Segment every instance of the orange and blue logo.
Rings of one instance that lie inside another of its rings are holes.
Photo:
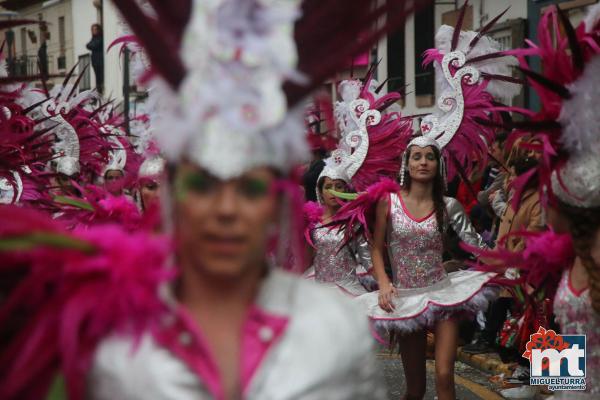
[[[526,350],[522,356],[530,361],[530,385],[548,385],[549,390],[585,390],[586,364],[586,335],[558,335],[554,330],[550,330],[540,327],[536,333],[530,335],[530,340],[526,345]]]

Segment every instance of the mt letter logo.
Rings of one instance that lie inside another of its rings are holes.
[[[552,330],[540,327],[537,333],[532,334],[524,352],[522,356],[530,360],[530,385],[548,385],[550,390],[585,390],[586,362],[586,335],[561,335]]]

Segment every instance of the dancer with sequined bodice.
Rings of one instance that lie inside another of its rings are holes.
[[[313,279],[317,282],[338,288],[343,292],[352,296],[357,296],[368,292],[361,283],[360,278],[370,274],[372,267],[368,244],[363,237],[357,237],[346,243],[344,231],[338,227],[327,225],[340,207],[340,200],[329,191],[345,192],[348,184],[342,179],[336,179],[335,170],[325,167],[317,182],[317,197],[322,207],[322,215],[317,214],[313,217],[314,222],[308,233],[311,240],[310,247],[312,251],[312,265],[305,275],[309,279]],[[315,204],[310,207],[321,207]]]
[[[444,236],[448,227],[452,227],[463,241],[478,246],[486,246],[469,221],[461,205],[453,198],[443,197],[444,186],[439,145],[434,140],[424,137],[419,137],[411,142],[406,150],[402,172],[403,176],[401,190],[379,201],[377,206],[372,259],[380,290],[362,296],[357,299],[364,307],[379,333],[391,334],[399,344],[404,365],[412,368],[405,368],[407,387],[407,398],[421,399],[425,392],[425,362],[426,328],[434,328],[436,344],[436,389],[440,399],[454,399],[453,371],[458,337],[457,316],[472,315],[487,307],[488,300],[495,296],[496,289],[486,286],[495,274],[466,270],[446,274],[442,260]],[[389,280],[384,267],[385,250],[392,266],[393,282]]]
[[[384,95],[376,92],[377,84],[369,73],[363,82],[357,79],[341,81],[337,88],[342,100],[335,103],[335,114],[340,136],[338,147],[325,161],[325,165],[318,178],[315,190],[319,204],[309,203],[305,206],[305,213],[310,221],[305,236],[312,250],[312,267],[307,271],[306,276],[324,284],[335,287],[352,296],[358,296],[376,288],[376,281],[372,275],[372,266],[368,242],[365,235],[356,233],[367,231],[365,220],[360,224],[333,224],[344,201],[334,195],[353,190],[360,192],[379,181],[382,176],[396,176],[400,168],[400,164],[398,154],[402,152],[406,142],[402,139],[412,133],[411,124],[401,118],[400,114],[394,111],[380,112],[382,105],[401,99],[401,94],[393,92]]]
[[[596,257],[594,262],[596,270],[591,274],[587,272],[581,262],[580,258],[576,259],[575,264],[572,268],[564,271],[554,301],[554,312],[556,316],[556,320],[560,326],[560,333],[566,335],[573,335],[586,334],[586,390],[582,392],[560,392],[555,395],[554,399],[594,399],[600,397],[600,292],[597,287],[600,283],[598,268],[600,264],[600,257]],[[600,234],[596,234],[595,244],[596,252],[600,247]],[[595,222],[600,225],[600,220]]]

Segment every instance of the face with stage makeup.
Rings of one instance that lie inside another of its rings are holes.
[[[343,193],[347,191],[347,184],[343,180],[339,179],[332,179],[328,177],[323,177],[318,181],[318,186],[320,194],[325,206],[331,209],[335,210],[340,208],[341,204],[339,199],[333,194],[329,191],[334,191]]]
[[[438,173],[439,165],[439,151],[432,146],[422,147],[414,145],[408,149],[407,166],[409,176],[411,181],[421,182],[424,183],[433,181]]]
[[[62,193],[62,194],[70,196],[78,196],[78,191],[72,183],[80,177],[77,175],[71,176],[65,175],[67,174],[58,173],[56,177],[56,182],[58,187]]]
[[[104,178],[105,187],[108,192],[114,196],[118,196],[122,194],[124,183],[124,175],[123,171],[111,169],[106,171]]]
[[[151,209],[157,205],[159,201],[159,190],[160,186],[158,177],[154,178],[145,178],[141,180],[140,185],[140,194],[142,206],[145,211]]]
[[[267,249],[279,211],[279,197],[273,189],[277,176],[271,169],[264,167],[251,169],[242,175],[233,179],[221,180],[191,163],[183,163],[174,171],[175,229],[180,257],[184,258],[190,266],[202,274],[218,279],[239,278],[252,269],[265,265]]]

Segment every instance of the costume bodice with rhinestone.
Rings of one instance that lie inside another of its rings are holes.
[[[356,270],[358,266],[357,258],[353,253],[353,248],[352,243],[342,246],[344,239],[344,232],[336,228],[318,226],[311,233],[315,251],[313,263],[316,281],[334,283],[356,277]]]
[[[390,196],[390,207],[387,234],[388,252],[394,279],[394,285],[399,288],[417,288],[430,286],[442,280],[447,276],[442,263],[443,244],[437,225],[434,212],[423,219],[416,219],[412,217],[404,205],[401,197],[393,192]]]
[[[572,334],[586,334],[586,392],[596,395],[590,398],[600,398],[600,314],[595,311],[592,307],[589,289],[578,291],[573,288],[570,282],[570,269],[564,271],[557,291],[554,300],[554,312],[556,316],[556,320],[560,326],[560,333],[565,335]]]

